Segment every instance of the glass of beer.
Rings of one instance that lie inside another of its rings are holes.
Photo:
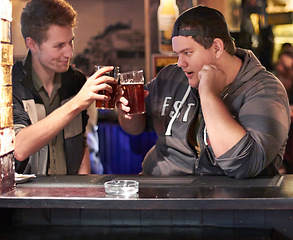
[[[113,70],[106,73],[105,74],[105,75],[113,77],[117,82],[117,84],[107,83],[108,84],[112,87],[112,93],[108,92],[110,91],[102,90],[97,93],[99,94],[109,96],[112,98],[108,101],[97,100],[96,103],[96,108],[101,109],[107,109],[112,110],[115,108],[115,104],[116,98],[118,92],[117,91],[118,87],[117,89],[119,74],[119,67],[117,66],[115,66]],[[96,71],[106,66],[95,66],[95,69]]]
[[[120,75],[120,84],[124,92],[123,96],[127,99],[129,103],[128,105],[130,108],[130,112],[128,112],[128,115],[142,114],[145,113],[145,108],[144,87],[144,81],[143,70],[139,70],[137,71],[133,71],[122,73]]]

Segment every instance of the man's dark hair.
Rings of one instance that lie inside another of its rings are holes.
[[[76,12],[70,4],[63,0],[29,0],[23,10],[21,17],[21,31],[24,39],[30,37],[40,44],[46,39],[46,35],[47,31],[51,25],[66,26],[70,26],[74,27],[76,24]]]
[[[173,30],[172,37],[177,36],[192,36],[192,38],[206,49],[211,47],[215,38],[220,38],[224,44],[224,48],[229,54],[234,55],[236,50],[234,39],[230,35],[225,19],[222,13],[215,9],[203,6],[199,6],[188,9],[179,16],[174,24]]]

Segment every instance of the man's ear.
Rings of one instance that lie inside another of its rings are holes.
[[[222,54],[224,51],[224,45],[223,41],[219,38],[215,38],[213,43],[214,49],[216,56],[216,58],[219,58]]]
[[[25,40],[27,47],[33,52],[37,51],[37,49],[38,45],[36,41],[30,37],[27,37]]]

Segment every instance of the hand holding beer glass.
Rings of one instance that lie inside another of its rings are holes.
[[[133,71],[122,73],[120,75],[120,84],[124,92],[123,96],[128,100],[128,106],[131,110],[126,114],[128,115],[132,115],[141,114],[145,113],[145,108],[144,87],[144,81],[143,70],[138,70],[140,71]]]
[[[113,77],[117,82],[117,84],[109,84],[112,88],[112,93],[108,92],[110,91],[102,90],[98,92],[98,94],[107,95],[105,96],[109,96],[112,98],[108,101],[96,100],[96,108],[103,109],[107,109],[111,110],[115,108],[115,104],[117,93],[117,89],[119,73],[119,67],[117,66],[115,66],[113,70],[106,73],[105,75]],[[95,69],[96,71],[106,66],[96,66]]]

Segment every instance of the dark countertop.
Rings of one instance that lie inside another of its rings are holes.
[[[17,184],[13,191],[0,195],[0,208],[66,208],[109,209],[123,209],[127,210],[136,209],[186,210],[191,209],[236,209],[240,210],[249,209],[291,209],[293,205],[293,175],[280,175],[272,177],[260,177],[253,179],[235,179],[223,176],[189,176],[167,177],[149,177],[133,175],[81,175],[77,176],[46,176],[34,178],[25,183]],[[126,179],[137,180],[139,183],[139,193],[133,196],[113,196],[105,193],[104,182],[114,179]]]

